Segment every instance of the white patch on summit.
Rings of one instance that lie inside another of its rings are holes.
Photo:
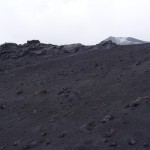
[[[130,45],[139,44],[150,43],[148,42],[147,42],[140,40],[130,37],[115,37],[111,36],[109,37],[103,41],[107,41],[105,42],[109,41],[113,41],[112,42],[117,44],[118,45]]]

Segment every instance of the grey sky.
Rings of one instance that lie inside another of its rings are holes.
[[[38,39],[42,42],[47,43],[58,44],[62,44],[81,43],[89,45],[90,44],[96,44],[109,36],[131,36],[143,40],[150,41],[150,0],[0,0],[0,43],[9,42],[24,43],[28,40],[34,39]]]

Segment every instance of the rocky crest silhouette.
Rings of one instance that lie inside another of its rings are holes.
[[[49,44],[44,44],[37,40],[33,40],[21,45],[13,43],[5,43],[0,46],[0,136],[0,150],[20,150],[24,149],[39,150],[112,150],[142,150],[149,149],[150,137],[150,119],[150,54],[150,44],[130,45],[117,45],[111,41],[103,42],[99,44],[91,46],[87,46],[79,44],[64,45],[60,46]]]

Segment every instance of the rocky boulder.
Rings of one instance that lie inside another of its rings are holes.
[[[32,44],[37,44],[41,42],[38,40],[29,40],[31,41],[27,41],[27,44],[31,45]]]

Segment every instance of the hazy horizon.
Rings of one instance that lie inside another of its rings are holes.
[[[44,43],[50,43],[59,45],[64,44],[80,43],[88,45],[96,44],[110,36],[123,37],[133,37],[145,41],[150,41],[150,32],[149,28],[150,22],[150,1],[148,0],[108,0],[1,0],[0,3],[0,44],[7,42],[14,42],[19,44],[26,43],[27,40],[37,39]]]

